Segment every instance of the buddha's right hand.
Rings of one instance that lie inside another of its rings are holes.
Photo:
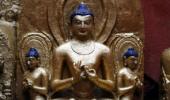
[[[81,66],[81,61],[77,61],[79,62],[73,64],[73,67],[75,72],[73,74],[73,84],[74,84],[80,81],[81,79],[81,68],[80,70]]]

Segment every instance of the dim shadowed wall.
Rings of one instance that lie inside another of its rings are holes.
[[[160,79],[160,56],[162,51],[167,48],[170,47],[170,5],[170,1],[168,0],[141,0],[144,14],[145,32],[145,46],[144,50],[145,58],[145,75],[146,73],[145,82],[145,100],[158,100],[158,86]],[[147,95],[148,94],[150,95]]]
[[[163,50],[169,47],[170,47],[170,5],[170,1],[168,0],[142,0],[143,10],[144,14],[145,28],[145,50],[144,48],[145,56],[145,73],[153,79],[158,82],[159,81],[160,71],[160,55]]]

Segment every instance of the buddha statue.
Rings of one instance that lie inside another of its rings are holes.
[[[94,15],[85,3],[82,2],[75,8],[70,17],[69,29],[72,36],[70,40],[65,43],[54,49],[53,60],[53,70],[51,86],[52,91],[55,93],[69,89],[71,90],[70,94],[72,95],[68,96],[64,97],[79,99],[89,99],[98,98],[102,90],[102,94],[104,90],[106,92],[107,92],[111,94],[115,90],[114,71],[113,59],[111,51],[108,47],[103,44],[99,43],[94,40]],[[64,69],[67,69],[69,74],[66,78],[64,75]],[[103,95],[103,98],[106,98],[110,96]],[[99,94],[96,95],[96,93],[100,93]],[[97,92],[94,91],[97,89]]]
[[[24,87],[26,91],[27,90],[29,94],[29,100],[45,100],[47,99],[48,85],[48,75],[47,71],[43,68],[39,66],[40,61],[39,56],[39,55],[38,51],[34,48],[30,48],[27,54],[26,55],[26,64],[28,68],[28,70],[24,73],[23,84]]]
[[[124,53],[123,58],[124,67],[122,67],[119,71],[117,75],[117,80],[118,96],[119,100],[134,100],[134,93],[136,88],[142,86],[142,83],[139,78],[136,72],[137,68],[138,60],[137,62],[138,56],[138,55],[137,51],[133,48],[128,48],[128,50]]]

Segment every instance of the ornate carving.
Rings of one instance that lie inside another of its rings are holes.
[[[134,34],[136,33],[117,33],[117,35],[116,33],[112,39],[112,42],[108,43],[109,47],[110,46],[114,53],[114,59],[116,68],[118,68],[118,71],[123,65],[124,67],[123,63],[123,59],[122,57],[125,51],[129,48],[135,48],[139,54],[138,61],[139,62],[138,65],[138,71],[143,71],[143,43],[139,37]]]
[[[113,0],[84,0],[87,5],[91,8],[92,12],[94,12],[94,23],[91,23],[93,18],[89,17],[85,18],[79,17],[73,19],[79,21],[79,25],[89,20],[89,24],[86,23],[90,28],[86,30],[80,29],[81,33],[85,32],[89,29],[93,36],[83,36],[85,37],[77,36],[79,32],[76,33],[74,29],[77,29],[73,25],[77,26],[71,22],[70,16],[73,10],[81,1],[75,0],[51,0],[47,1],[41,0],[21,0],[22,6],[22,12],[19,21],[20,26],[18,36],[22,38],[19,44],[19,53],[20,63],[19,67],[24,72],[28,71],[28,69],[24,62],[25,62],[25,54],[29,48],[33,47],[37,49],[41,56],[42,67],[46,67],[52,75],[52,79],[49,80],[53,84],[48,85],[50,86],[52,91],[49,91],[50,96],[52,95],[57,97],[62,96],[66,97],[83,98],[92,98],[94,93],[91,88],[93,88],[91,83],[100,89],[98,90],[103,89],[111,93],[111,94],[100,97],[109,97],[115,92],[116,75],[123,65],[123,61],[122,56],[127,48],[135,48],[139,54],[137,67],[136,72],[138,72],[140,80],[143,82],[143,46],[141,40],[136,36],[132,33],[114,34],[121,32],[140,32],[139,36],[141,36],[143,29],[143,21],[141,12],[139,12],[140,8],[138,0],[136,1],[131,1],[131,3],[126,3],[130,0],[120,0],[116,2]],[[51,65],[51,57],[54,56],[53,65]],[[52,44],[55,49],[53,53],[51,48]],[[103,59],[102,57],[106,57],[103,62],[97,59]],[[96,70],[101,68],[102,65],[103,70],[100,71]],[[17,83],[21,83],[20,79],[18,79]],[[71,90],[75,92],[66,93]],[[111,64],[115,61],[115,66]],[[110,70],[106,69],[109,65]],[[124,5],[126,9],[122,10]],[[106,46],[100,43],[108,44]],[[67,55],[66,57],[61,54]],[[128,18],[126,21],[125,17]],[[93,61],[95,58],[96,62]],[[104,55],[101,57],[100,55]]]
[[[34,47],[32,48],[36,48],[41,56],[40,57],[41,62],[40,66],[45,67],[50,71],[52,70],[50,69],[51,67],[50,61],[52,56],[51,53],[52,55],[52,39],[48,34],[44,33],[37,33],[33,32],[35,33],[28,33],[24,35],[19,44],[20,49],[19,47],[20,54],[19,52],[20,62],[22,66],[22,70],[25,72],[28,69],[25,64],[26,61],[25,56],[26,52],[27,54],[28,49]]]
[[[106,46],[98,42],[94,41],[94,35],[93,37],[94,27],[94,15],[85,3],[81,2],[78,6],[76,6],[71,15],[69,19],[70,21],[69,27],[72,34],[73,35],[71,39],[54,50],[53,63],[53,70],[51,86],[53,93],[61,92],[63,95],[62,91],[66,91],[70,89],[71,89],[70,96],[68,95],[64,95],[69,98],[71,98],[72,97],[76,99],[82,99],[103,98],[113,98],[112,92],[116,91],[115,90],[115,84],[113,75],[114,71],[114,69],[111,50]],[[100,97],[95,94],[95,89],[98,89],[98,91],[102,92]],[[67,76],[64,76],[64,69],[68,69]]]
[[[2,53],[3,49],[6,48],[9,48],[9,43],[8,38],[6,34],[0,30],[0,40],[1,42],[0,46],[3,47],[4,47],[4,48],[0,48]]]
[[[20,22],[23,26],[22,25],[20,30],[21,32],[22,33],[33,31],[37,31],[40,32],[44,31],[52,35],[57,44],[61,44],[66,41],[70,38],[69,35],[68,24],[70,23],[69,21],[69,17],[71,13],[71,12],[76,5],[80,3],[80,1],[76,0],[62,0],[54,1],[56,0],[44,1],[36,0],[34,1],[22,0],[23,10],[21,14],[22,18],[21,16]],[[95,30],[96,32],[94,33],[97,40],[101,42],[105,42],[108,38],[112,32],[112,30],[114,27],[116,19],[116,9],[115,0],[106,0],[108,1],[102,0],[88,0],[86,1],[85,1],[90,7],[96,16],[95,17]],[[27,7],[30,5],[32,5],[32,7]],[[28,27],[22,27],[24,26],[30,26]]]
[[[117,77],[119,78],[119,74],[122,69],[124,68],[125,64],[123,56],[124,54],[128,49],[129,48],[134,48],[137,52],[138,53],[137,62],[138,62],[136,66],[135,70],[132,71],[134,74],[135,75],[138,77],[139,81],[139,83],[140,81],[142,85],[143,83],[143,77],[144,73],[143,62],[143,44],[139,37],[138,37],[133,33],[117,33],[119,34],[115,34],[115,36],[114,36],[112,41],[114,41],[109,43],[109,44],[114,53],[114,62],[116,69],[116,75],[118,75]],[[143,95],[140,93],[141,94],[139,98],[143,99],[142,98]],[[139,88],[141,89],[140,92],[142,92],[142,86]]]
[[[44,99],[48,97],[48,85],[50,76],[52,71],[51,66],[52,52],[52,48],[53,44],[52,39],[48,34],[44,33],[39,33],[33,32],[35,33],[28,33],[23,36],[19,43],[19,54],[20,62],[22,69],[23,74],[24,72],[23,80],[24,88],[29,91],[30,97],[29,95],[30,100],[41,99],[46,100]],[[32,61],[30,56],[28,57],[25,56],[30,48],[36,48],[37,53],[38,51],[39,57],[35,60],[37,63],[37,67],[30,69],[32,65],[34,67],[32,64],[34,64],[34,61]],[[26,62],[33,63],[29,65],[28,64],[28,63]],[[37,75],[39,76],[36,76]]]
[[[28,68],[28,69],[25,73],[24,71],[24,76],[23,83],[25,90],[27,90],[29,94],[29,100],[45,100],[47,99],[48,89],[48,79],[49,81],[48,73],[45,69],[45,68],[40,67],[40,58],[39,58],[40,56],[38,52],[35,48],[30,48],[28,52],[25,57],[27,58],[26,62],[25,62]]]
[[[12,80],[14,72],[14,63],[15,59],[14,61],[13,47],[12,49],[10,42],[11,44],[11,40],[8,39],[9,35],[8,31],[7,33],[4,33],[4,29],[3,32],[1,29],[0,31],[0,50],[1,58],[0,56],[1,60],[1,73],[2,71],[4,72],[0,74],[0,86],[3,88],[0,88],[0,97],[2,100],[11,99],[12,99],[12,85],[13,80]]]
[[[132,100],[134,99],[135,91],[138,87],[140,90],[143,84],[141,81],[140,76],[138,76],[138,71],[136,72],[138,65],[137,67],[138,63],[138,52],[133,48],[128,48],[126,52],[124,53],[123,58],[123,62],[124,66],[118,71],[117,76],[117,82],[118,94],[118,98],[121,100],[127,99],[128,100]]]
[[[17,17],[17,15],[20,11],[19,2],[19,0],[1,0],[0,3],[0,19],[3,20],[10,21],[8,22],[16,21]]]
[[[112,30],[114,27],[116,19],[116,13],[117,13],[115,0],[93,0],[89,0],[85,2],[85,3],[89,5],[92,11],[93,13],[94,11],[94,15],[97,15],[94,17],[95,25],[95,32],[92,34],[95,36],[96,40],[102,42],[102,43],[106,41],[110,35]],[[80,3],[80,1],[76,0],[64,0],[60,1],[60,0],[56,2],[54,6],[57,9],[51,8],[53,7],[49,8],[49,18],[48,16],[49,22],[50,27],[51,25],[51,30],[56,40],[57,39],[58,41],[58,36],[55,35],[60,35],[55,33],[66,34],[63,37],[64,40],[69,39],[69,34],[68,30],[64,30],[67,29],[70,22],[69,18],[72,11],[74,7]],[[54,19],[53,15],[55,12],[56,16],[56,17],[60,19],[61,20],[58,20]],[[56,26],[60,26],[57,30]]]
[[[13,98],[15,95],[15,91],[11,91],[14,89],[15,89],[15,79],[14,74],[16,67],[16,62],[15,58],[16,50],[16,34],[17,28],[16,30],[17,24],[16,26],[17,16],[20,11],[19,2],[19,0],[0,0],[0,52],[4,58],[4,72],[1,74],[0,79],[0,87],[3,87],[1,88],[0,89],[0,99],[5,100],[15,99]]]

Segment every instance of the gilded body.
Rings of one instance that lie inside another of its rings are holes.
[[[76,42],[78,41],[71,41],[65,44],[64,44],[55,50],[55,59],[54,68],[53,68],[55,73],[54,80],[52,86],[52,88],[56,91],[62,90],[70,87],[73,86],[75,94],[77,96],[80,98],[93,98],[93,96],[92,92],[95,85],[106,90],[111,92],[114,86],[113,81],[113,69],[112,62],[110,62],[111,58],[111,54],[109,48],[101,44],[96,42],[92,42],[96,49],[92,52],[89,54],[84,54],[84,55],[74,52],[71,47],[72,43]],[[62,66],[64,62],[66,63],[70,72],[72,77],[70,78],[61,80],[62,74],[62,67],[66,67],[67,66]],[[96,74],[102,69],[100,68],[103,62],[104,66],[103,67],[103,73],[105,73],[105,76],[102,77],[105,79],[103,79]],[[85,69],[81,71],[81,67],[86,67]],[[90,72],[90,70],[92,71],[94,72]],[[82,74],[85,73],[84,75]]]
[[[134,93],[136,88],[142,86],[142,83],[139,78],[136,72],[136,68],[138,61],[137,63],[137,58],[138,56],[136,51],[133,50],[135,49],[130,48],[132,49],[128,49],[127,54],[130,53],[127,57],[125,54],[124,59],[124,66],[126,66],[119,70],[119,71],[117,75],[117,80],[118,96],[119,100],[134,100]],[[128,52],[129,51],[131,52]],[[135,53],[132,53],[133,52]]]
[[[160,67],[162,67],[163,81],[162,85],[164,86],[164,92],[165,90],[164,98],[162,99],[169,100],[170,98],[170,48],[167,49],[163,51],[165,52],[162,53],[161,62],[162,66]]]
[[[24,88],[28,91],[29,95],[29,99],[32,100],[46,100],[48,92],[48,75],[47,71],[43,68],[39,66],[39,58],[34,57],[34,56],[29,57],[31,56],[27,57],[27,59],[26,63],[28,67],[28,72],[27,70],[24,74],[23,84]]]
[[[94,92],[93,91],[95,87],[97,87],[105,90],[111,93],[114,89],[115,84],[114,83],[113,78],[114,80],[113,73],[114,75],[113,62],[112,58],[113,59],[110,49],[106,46],[100,43],[94,41],[93,35],[94,25],[94,20],[93,15],[92,15],[88,13],[84,15],[77,14],[76,15],[71,17],[70,30],[72,34],[72,39],[66,43],[60,46],[54,50],[53,63],[53,73],[52,82],[51,87],[52,85],[52,90],[55,92],[62,90],[69,89],[67,88],[72,88],[73,94],[73,98],[78,98],[82,99],[83,98],[90,99],[95,98]],[[64,68],[67,67],[70,73],[70,77],[66,78],[62,78],[63,76],[63,68]],[[84,4],[82,4],[83,6],[84,8]]]

